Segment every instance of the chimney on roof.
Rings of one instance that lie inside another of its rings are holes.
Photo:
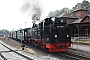
[[[81,3],[79,3],[76,7],[74,11],[74,14],[78,16],[79,18],[83,18],[86,14],[87,10],[85,6]]]

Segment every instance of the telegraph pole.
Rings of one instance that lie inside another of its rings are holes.
[[[26,23],[28,22],[24,22],[25,24],[25,29],[26,27]]]

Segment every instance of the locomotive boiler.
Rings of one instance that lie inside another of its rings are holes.
[[[71,48],[71,29],[69,25],[68,27],[68,24],[66,22],[66,18],[62,17],[64,18],[60,17],[62,18],[58,17],[49,17],[51,18],[46,18],[37,24],[33,24],[32,28],[27,28],[15,31],[10,34],[10,37],[19,41],[24,42],[29,44],[33,44],[37,46],[41,46],[39,47],[46,49],[51,52],[62,52],[66,51],[70,46]]]
[[[47,18],[42,21],[38,24],[33,24],[33,27],[29,30],[30,34],[28,34],[32,36],[30,39],[31,44],[35,44],[36,46],[40,46],[42,48],[46,49],[51,52],[63,52],[67,50],[71,45],[71,29],[69,25],[68,27],[68,24],[66,22],[66,18],[52,17],[48,18]]]

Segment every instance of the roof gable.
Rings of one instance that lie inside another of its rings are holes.
[[[83,18],[74,20],[72,23],[80,23],[84,21],[86,17],[90,17],[87,15]]]
[[[59,17],[63,17],[70,18],[78,18],[78,16],[77,16],[73,13],[64,13],[60,15],[59,16]]]
[[[77,19],[72,22],[73,23],[80,23],[82,21],[82,17],[81,19]]]
[[[90,17],[89,15],[86,15],[82,20],[81,22],[83,22],[87,20],[87,22],[90,22],[90,21],[89,21],[85,18]],[[89,20],[90,20],[90,19],[89,18]]]

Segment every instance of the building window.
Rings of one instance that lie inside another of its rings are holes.
[[[85,29],[85,35],[89,35],[89,29]]]
[[[83,33],[83,30],[81,28],[80,30],[80,35],[84,34]]]

